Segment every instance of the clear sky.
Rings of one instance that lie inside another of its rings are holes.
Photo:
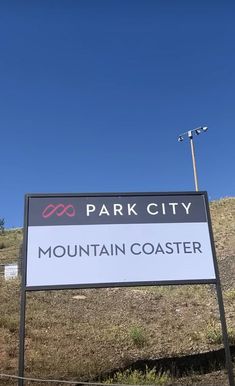
[[[0,0],[0,134],[0,218],[4,216],[7,227],[23,226],[24,193],[159,191],[182,191],[194,189],[190,149],[188,141],[177,143],[177,136],[183,132],[201,125],[209,126],[209,131],[195,138],[195,143],[200,190],[207,190],[211,199],[235,195],[234,161],[235,157],[235,1],[175,0],[42,0],[28,1]]]

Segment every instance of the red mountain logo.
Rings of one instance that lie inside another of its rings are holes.
[[[63,205],[65,204],[59,204],[53,205],[55,204],[50,204],[46,206],[42,213],[42,217],[46,219],[47,218],[52,217],[50,216],[55,215],[58,217],[62,217],[60,216],[66,215],[69,217],[74,217],[75,215],[75,209],[73,205],[71,204]]]

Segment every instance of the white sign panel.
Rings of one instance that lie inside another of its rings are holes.
[[[59,196],[28,196],[26,289],[43,288],[107,286],[124,285],[205,281],[211,281],[215,280],[214,262],[204,193],[155,194],[130,194],[81,196],[77,195]]]
[[[8,264],[10,265],[5,265],[4,274],[5,281],[6,280],[8,280],[16,278],[18,275],[18,265],[16,264]]]

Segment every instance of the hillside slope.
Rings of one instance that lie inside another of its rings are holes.
[[[159,358],[205,352],[221,347],[221,335],[217,302],[213,285],[189,286],[99,289],[87,290],[55,291],[28,293],[27,297],[26,340],[26,374],[32,376],[83,380],[95,378],[114,369],[125,367],[139,359]],[[235,345],[235,265],[235,198],[227,198],[210,203],[214,235],[222,282],[230,340]],[[17,373],[17,348],[19,311],[19,284],[17,280],[5,282],[1,278],[0,296],[0,372]],[[0,237],[0,244],[5,243],[4,248],[0,249],[0,263],[11,262],[16,259],[22,238],[22,230],[13,230]]]

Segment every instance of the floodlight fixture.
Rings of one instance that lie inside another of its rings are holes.
[[[178,137],[178,141],[181,142],[183,141],[185,136],[186,136],[189,138],[190,142],[192,159],[193,169],[194,174],[195,190],[198,191],[198,181],[196,165],[195,152],[194,147],[193,136],[201,134],[202,132],[206,132],[208,129],[208,127],[206,126],[201,126],[183,133]]]
[[[193,136],[193,132],[194,131],[190,130],[186,133],[188,134],[188,138],[190,138],[190,140]]]
[[[208,129],[208,127],[206,126],[201,126],[199,127],[198,127],[194,129],[187,131],[179,135],[178,140],[179,142],[183,141],[184,137],[187,136],[189,137],[187,138],[192,138],[194,134],[198,135],[202,133],[202,132],[206,132]]]

